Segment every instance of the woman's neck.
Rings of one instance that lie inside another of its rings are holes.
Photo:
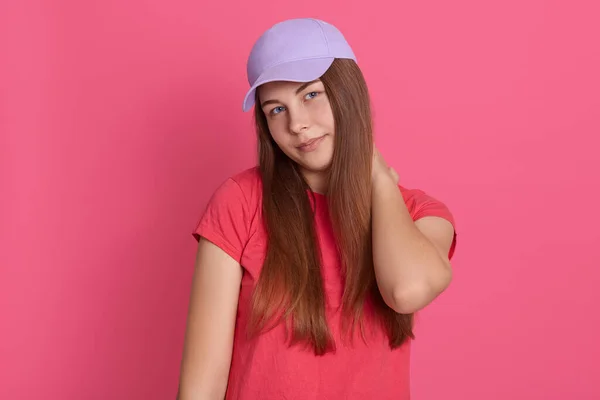
[[[325,194],[327,193],[329,177],[328,176],[328,172],[309,171],[302,169],[301,171],[304,178],[312,191],[321,194]]]

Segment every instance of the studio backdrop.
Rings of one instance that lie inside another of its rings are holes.
[[[590,400],[600,398],[599,371],[600,185],[598,153],[600,132],[600,11],[596,1],[475,1],[267,1],[115,0],[97,1],[3,0],[0,5],[0,398],[8,400],[53,399],[127,400],[175,399],[196,245],[191,233],[214,189],[230,175],[256,164],[256,142],[251,113],[242,113],[242,100],[247,88],[245,64],[252,43],[272,24],[291,17],[316,17],[336,24],[352,44],[370,89],[374,111],[376,144],[388,162],[398,171],[402,186],[421,189],[446,203],[456,217],[459,244],[453,261],[454,279],[449,289],[418,316],[412,352],[412,387],[414,400]]]

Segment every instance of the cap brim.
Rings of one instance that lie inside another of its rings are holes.
[[[279,64],[263,72],[246,94],[243,104],[243,111],[246,112],[251,109],[255,102],[255,91],[261,85],[269,82],[280,81],[303,82],[308,82],[320,78],[329,68],[334,60],[333,56],[321,58],[293,61]]]

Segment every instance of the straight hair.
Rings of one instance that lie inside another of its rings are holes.
[[[250,334],[256,334],[284,320],[288,329],[290,344],[304,343],[312,347],[316,355],[322,355],[336,348],[326,320],[326,301],[321,270],[321,254],[315,227],[309,187],[295,162],[285,155],[272,138],[263,110],[256,105],[254,114],[258,139],[259,170],[261,175],[263,198],[262,210],[268,239],[266,257],[251,302]],[[363,74],[354,60],[336,59],[321,78],[333,112],[335,126],[334,151],[326,196],[333,230],[339,253],[345,282],[342,303],[343,322],[348,332],[353,332],[358,322],[365,337],[362,323],[366,302],[371,300],[375,311],[389,338],[390,348],[397,348],[409,338],[413,338],[413,314],[399,314],[386,305],[378,289],[373,266],[371,212],[371,179],[373,144],[373,126],[369,94]]]

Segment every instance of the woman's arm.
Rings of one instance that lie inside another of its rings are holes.
[[[372,231],[374,268],[379,289],[386,304],[399,313],[408,314],[418,311],[435,299],[451,283],[452,273],[448,255],[455,231],[449,221],[438,217],[428,217],[414,222],[407,208],[402,195],[397,185],[397,176],[388,167],[377,152],[374,157],[372,189]]]
[[[188,400],[223,399],[226,391],[231,360],[235,323],[242,273],[241,265],[218,247],[202,237],[199,242],[194,276],[191,291],[184,348],[181,367],[178,400]]]

